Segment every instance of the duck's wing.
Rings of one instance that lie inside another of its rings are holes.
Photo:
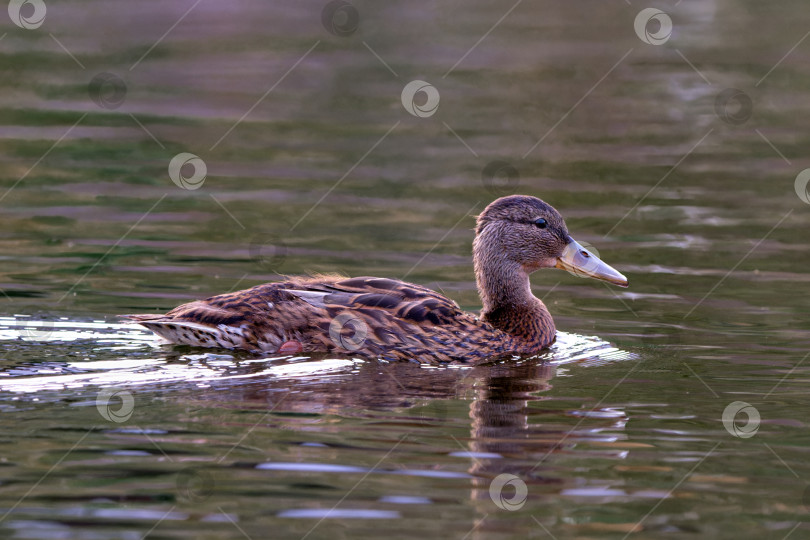
[[[425,287],[392,279],[369,277],[352,278],[306,278],[268,284],[179,306],[165,315],[137,315],[130,318],[173,342],[210,347],[222,347],[277,352],[285,342],[300,342],[304,351],[346,353],[395,359],[416,359],[422,361],[447,361],[460,359],[474,353],[478,345],[498,331],[471,314],[462,311],[455,302]]]
[[[359,277],[332,282],[311,284],[302,290],[286,289],[291,293],[316,306],[323,307],[331,311],[336,309],[361,310],[376,310],[381,314],[385,314],[408,322],[419,324],[423,323],[436,325],[451,324],[458,321],[459,317],[470,316],[461,310],[455,302],[436,292],[425,287],[393,279],[369,277]]]
[[[461,310],[454,301],[426,287],[393,279],[370,277],[360,277],[310,284],[303,289],[286,289],[314,307],[322,309],[325,315],[315,322],[321,336],[327,336],[330,342],[339,344],[334,350],[348,350],[388,359],[414,359],[424,362],[468,361],[492,354],[499,343],[506,344],[502,333],[472,314]]]

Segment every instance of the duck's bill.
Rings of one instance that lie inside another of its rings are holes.
[[[591,251],[590,251],[572,239],[563,252],[562,256],[558,258],[556,267],[567,271],[575,275],[582,277],[588,277],[600,280],[616,285],[624,287],[628,286],[627,278],[612,267],[604,262]]]

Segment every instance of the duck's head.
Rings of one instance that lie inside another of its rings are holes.
[[[475,247],[476,265],[503,261],[518,265],[528,274],[542,268],[559,268],[567,270],[577,275],[590,277],[624,287],[629,283],[624,276],[574,240],[570,235],[562,217],[553,207],[536,197],[520,195],[513,195],[500,198],[489,204],[477,219]]]

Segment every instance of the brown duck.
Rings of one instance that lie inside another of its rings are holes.
[[[536,354],[555,340],[555,323],[545,305],[531,293],[529,274],[541,268],[558,268],[625,287],[628,279],[572,239],[560,214],[546,202],[532,196],[513,195],[493,201],[477,218],[473,251],[476,280],[483,307],[480,315],[462,311],[455,302],[427,288],[394,279],[367,277],[348,278],[337,276],[296,277],[181,305],[164,315],[131,315],[127,317],[174,343],[205,347],[216,347],[274,354],[326,352],[332,354],[432,363],[457,361],[472,362],[504,354]]]

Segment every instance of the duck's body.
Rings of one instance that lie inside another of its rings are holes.
[[[367,277],[349,278],[334,276],[300,277],[184,304],[164,315],[133,315],[128,317],[174,343],[272,353],[321,352],[424,362],[478,361],[489,356],[537,353],[554,341],[556,327],[545,305],[531,293],[528,274],[539,268],[557,266],[625,286],[626,279],[571,239],[559,214],[550,206],[535,197],[513,196],[495,200],[479,217],[473,251],[477,282],[484,306],[480,316],[461,310],[455,302],[425,287],[391,279]]]
[[[455,302],[427,288],[397,280],[371,277],[348,278],[335,276],[317,276],[261,285],[236,293],[221,295],[180,306],[165,315],[152,316],[148,315],[134,316],[139,323],[172,342],[205,347],[217,347],[274,353],[325,352],[340,354],[356,354],[393,360],[414,360],[422,362],[476,361],[488,356],[510,352],[527,353],[538,351],[553,341],[555,332],[551,318],[525,341],[505,333],[471,313],[462,311]]]

